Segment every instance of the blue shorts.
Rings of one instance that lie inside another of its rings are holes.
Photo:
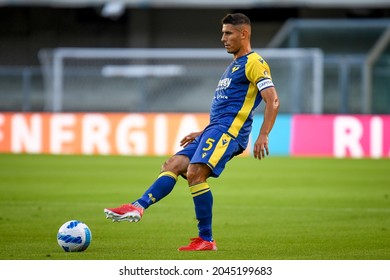
[[[224,169],[227,162],[233,157],[242,153],[244,149],[237,143],[237,141],[228,134],[218,129],[208,128],[199,136],[185,148],[177,153],[177,155],[185,155],[190,159],[190,163],[201,163],[206,164],[212,169],[211,177],[218,177]]]

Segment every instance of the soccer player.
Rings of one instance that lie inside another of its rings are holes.
[[[252,126],[254,110],[263,99],[265,103],[264,119],[253,150],[254,157],[260,160],[269,154],[268,145],[268,136],[275,122],[279,107],[278,96],[271,78],[269,66],[263,58],[251,49],[251,23],[248,17],[240,13],[226,15],[222,20],[222,36],[221,40],[227,52],[233,55],[233,60],[227,68],[219,81],[212,101],[210,113],[210,123],[200,132],[193,132],[182,139],[180,143],[183,149],[168,159],[163,165],[158,177],[139,199],[116,208],[108,208],[104,209],[107,218],[116,221],[138,222],[146,209],[169,194],[175,185],[180,175],[187,179],[190,191],[192,195],[198,224],[198,236],[192,239],[189,245],[178,248],[179,251],[218,250],[212,234],[212,218],[213,196],[207,181],[208,177],[219,177],[228,161],[243,152],[247,146]]]

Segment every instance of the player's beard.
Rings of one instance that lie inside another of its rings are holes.
[[[231,50],[227,49],[227,53],[234,55],[235,55],[240,51],[237,49],[229,49]]]

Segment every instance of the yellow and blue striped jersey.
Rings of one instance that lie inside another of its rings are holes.
[[[262,99],[260,91],[266,88],[274,86],[272,82],[269,66],[263,58],[257,53],[252,51],[248,54],[238,58],[229,65],[222,76],[215,91],[210,113],[210,127],[216,126],[225,131],[238,141],[241,147],[245,149],[248,143],[249,136],[252,128],[253,116],[255,108],[259,105]]]

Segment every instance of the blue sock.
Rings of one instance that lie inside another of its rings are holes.
[[[138,199],[132,203],[136,205],[141,206],[145,209],[151,205],[157,202],[163,198],[171,192],[177,181],[177,176],[173,173],[169,171],[166,171],[161,173],[154,183],[147,189],[140,199]]]
[[[205,240],[209,241],[213,241],[212,234],[212,215],[213,197],[211,191],[207,182],[205,182],[190,187],[191,192],[192,194],[195,207],[195,211],[198,222],[199,237]]]

